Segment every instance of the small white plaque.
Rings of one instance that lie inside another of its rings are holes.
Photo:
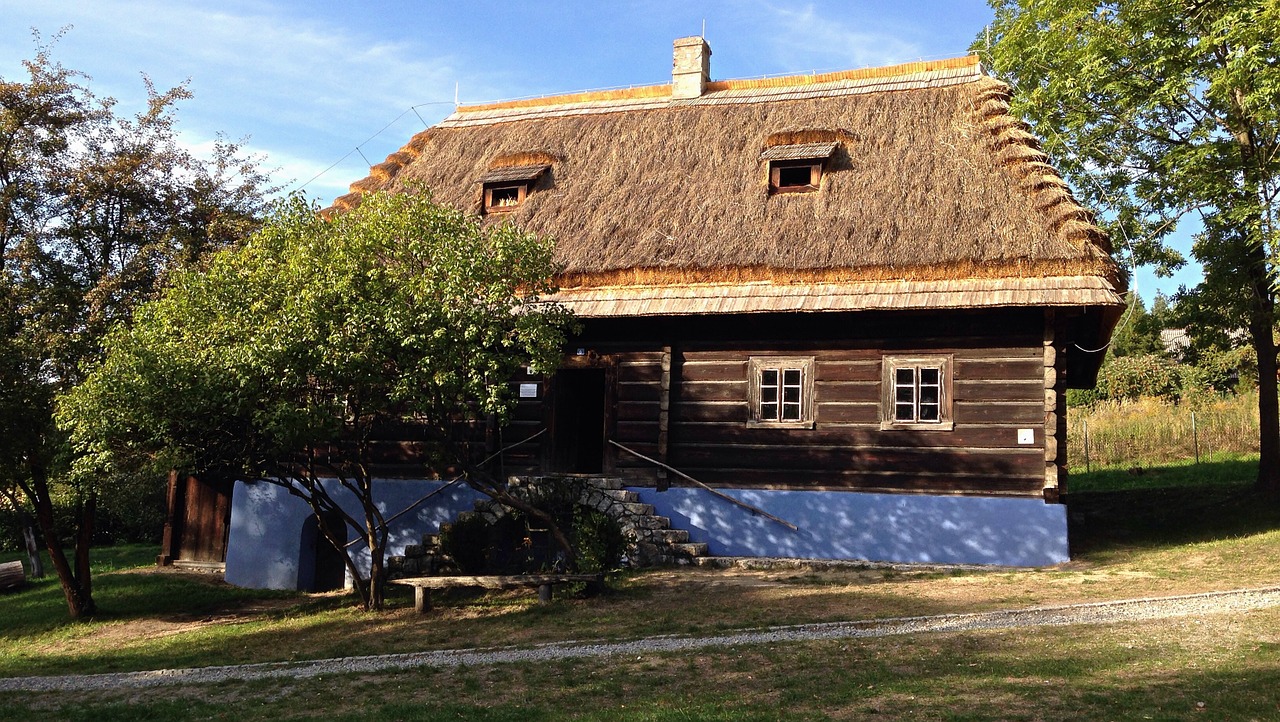
[[[1017,436],[1017,440],[1018,444],[1034,444],[1035,440],[1034,429],[1026,428],[1022,429],[1018,429]]]
[[[538,384],[534,383],[521,383],[519,387],[519,398],[537,398]]]

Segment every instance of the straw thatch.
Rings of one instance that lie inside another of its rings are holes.
[[[440,201],[481,212],[481,179],[501,168],[544,166],[522,206],[490,222],[510,222],[557,239],[563,288],[767,282],[777,284],[877,283],[877,294],[886,282],[1056,278],[1103,279],[1114,304],[1119,281],[1106,238],[1075,200],[1026,127],[1008,114],[1008,87],[984,75],[975,57],[885,69],[800,78],[714,82],[700,99],[672,101],[664,86],[463,108],[435,127],[419,134],[334,204],[338,210],[356,205],[362,192],[422,184]],[[769,195],[768,159],[787,156],[783,147],[832,144],[818,192]],[[1094,305],[1102,298],[1095,287],[1075,302]]]

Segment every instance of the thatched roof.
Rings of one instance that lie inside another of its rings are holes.
[[[1009,87],[985,75],[976,57],[823,75],[708,83],[701,97],[673,100],[669,85],[459,108],[438,125],[419,134],[334,203],[337,210],[354,207],[363,192],[424,184],[441,201],[481,212],[483,183],[498,178],[534,179],[531,191],[517,209],[488,218],[555,237],[564,272],[560,298],[585,315],[598,315],[1014,305],[1117,306],[1120,284],[1107,239],[1073,197],[1023,124],[1008,114]],[[827,158],[818,192],[769,194],[769,162],[807,156]]]

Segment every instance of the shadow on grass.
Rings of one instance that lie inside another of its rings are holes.
[[[1144,469],[1140,474],[1122,470],[1105,470],[1071,477],[1071,488],[1091,488],[1095,491],[1072,491],[1067,498],[1071,552],[1073,557],[1116,548],[1172,546],[1252,535],[1280,528],[1280,499],[1259,492],[1253,486],[1258,461],[1233,459],[1191,466],[1179,465]]]
[[[247,604],[269,600],[301,599],[299,593],[241,589],[227,584],[217,575],[172,571],[153,572],[147,568],[154,563],[156,548],[143,545],[95,548],[91,553],[93,593],[99,612],[86,622],[97,622],[139,619],[188,619],[235,610]],[[5,622],[0,628],[0,639],[14,639],[79,623],[69,618],[63,592],[47,558],[44,554],[45,578],[31,580],[26,587],[0,596],[0,616]],[[334,597],[309,601],[319,607],[339,605],[346,600]],[[137,569],[145,573],[128,573],[127,569]],[[26,561],[26,554],[21,554],[14,557]]]

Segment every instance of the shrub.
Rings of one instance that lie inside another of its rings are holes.
[[[1066,392],[1066,402],[1069,408],[1088,409],[1094,407],[1101,399],[1096,387],[1087,389],[1068,389]]]
[[[441,549],[465,573],[511,574],[544,572],[564,567],[561,551],[548,529],[519,511],[510,510],[493,523],[487,523],[482,516],[468,517],[441,531]],[[607,571],[618,567],[626,546],[626,540],[617,521],[605,514],[578,504],[583,482],[576,480],[545,480],[526,500],[552,515],[561,531],[568,537],[577,557],[577,572]]]
[[[1177,367],[1171,360],[1155,355],[1114,357],[1100,370],[1097,387],[1098,397],[1112,400],[1133,399],[1148,397],[1170,400],[1176,399],[1179,392],[1179,375]]]

